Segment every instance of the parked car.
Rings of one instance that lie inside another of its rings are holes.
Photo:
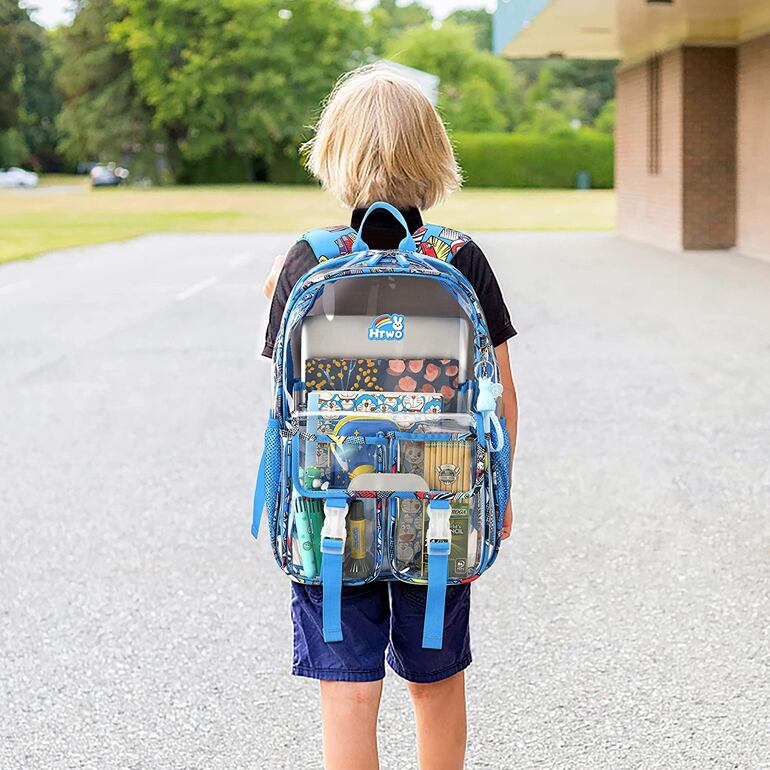
[[[32,188],[38,185],[39,178],[37,174],[18,167],[11,167],[6,170],[0,169],[0,188]]]
[[[97,164],[90,170],[91,187],[117,186],[124,183],[127,179],[129,175],[128,170],[112,162],[107,164]]]

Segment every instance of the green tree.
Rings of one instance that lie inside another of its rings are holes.
[[[604,104],[601,111],[594,122],[594,128],[603,133],[613,134],[615,129],[616,105],[615,99],[611,99]]]
[[[13,0],[0,0],[0,122],[0,165],[17,165],[30,163],[38,167],[47,166],[56,160],[56,135],[54,121],[60,104],[54,88],[53,75],[56,64],[50,48],[50,35],[31,19],[28,11]]]
[[[483,9],[458,9],[453,12],[447,17],[446,21],[452,23],[473,27],[477,48],[487,51],[492,51],[492,14]]]
[[[236,153],[248,163],[257,158],[270,160],[290,147],[296,147],[311,114],[342,72],[361,61],[361,53],[356,49],[366,37],[361,14],[339,0],[242,0],[122,0],[127,15],[112,27],[112,40],[129,51],[134,78],[140,93],[153,110],[153,126],[173,136],[184,158],[198,160],[220,153]]]
[[[585,90],[578,88],[558,88],[556,76],[550,68],[542,68],[539,73],[535,82],[526,92],[526,111],[524,120],[521,126],[521,131],[545,134],[560,134],[574,130],[572,126],[578,127],[585,121]]]
[[[582,93],[581,121],[585,123],[593,123],[606,101],[613,98],[615,85],[614,80],[615,60],[584,60],[551,58],[553,59],[521,59],[512,61],[514,66],[524,79],[529,89],[536,84],[544,71],[549,72],[549,87],[556,92],[573,92]],[[551,105],[559,109],[555,102]]]
[[[437,30],[430,25],[409,29],[393,40],[386,51],[387,58],[437,75],[440,79],[439,107],[453,130],[488,131],[511,129],[519,121],[524,104],[521,82],[507,62],[476,47],[474,38],[468,35],[466,27],[447,21]]]
[[[508,116],[499,108],[498,99],[498,94],[492,84],[478,75],[473,75],[466,79],[458,89],[456,98],[446,99],[443,104],[443,112],[450,126],[457,130],[473,132],[504,131],[510,127]]]
[[[0,49],[4,53],[0,58],[0,132],[16,126],[18,121],[18,111],[20,100],[17,78],[17,73],[20,59],[19,26],[25,17],[25,13],[20,9],[17,0],[0,0]]]
[[[21,39],[23,26],[28,20],[27,12],[21,9],[15,0],[0,0],[0,49],[3,53],[0,57],[0,166],[19,165],[26,160],[29,149],[19,128],[23,77]]]
[[[551,68],[554,74],[555,88],[566,91],[578,90],[583,93],[584,122],[592,123],[600,113],[605,103],[613,98],[615,90],[614,74],[617,62],[613,60],[588,60],[564,59],[551,61]]]
[[[122,160],[130,155],[134,160],[132,171],[135,176],[158,177],[157,152],[167,146],[169,137],[152,125],[153,110],[140,95],[135,83],[128,54],[122,44],[113,40],[110,34],[111,25],[125,18],[125,12],[111,0],[83,0],[71,26],[63,29],[56,42],[61,64],[56,80],[65,100],[57,125],[64,135],[59,145],[70,161],[99,160]]]
[[[24,140],[23,134],[17,128],[10,128],[0,132],[0,168],[11,166],[19,166],[25,163],[29,155],[29,148]]]
[[[52,34],[28,19],[22,26],[20,32],[20,42],[21,64],[19,74],[20,84],[19,126],[31,155],[31,161],[34,166],[43,169],[58,165],[60,161],[57,145],[60,136],[56,126],[56,118],[61,106],[61,97],[55,86],[55,73],[60,63],[52,45]]]
[[[379,0],[378,4],[371,9],[366,20],[369,25],[370,45],[376,55],[380,56],[389,46],[390,41],[397,37],[406,30],[433,22],[433,17],[430,10],[419,2],[414,0],[406,5],[398,5],[396,0]]]

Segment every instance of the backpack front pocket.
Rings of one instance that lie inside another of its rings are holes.
[[[435,498],[450,500],[449,526],[451,538],[447,578],[449,582],[459,582],[475,575],[481,562],[484,539],[484,518],[481,514],[479,492],[484,477],[479,478],[477,445],[474,437],[468,434],[442,433],[397,433],[393,461],[399,472],[416,474],[424,478],[430,490],[430,494],[398,497],[391,500],[389,528],[389,560],[392,572],[398,579],[410,582],[425,582],[428,576],[428,548],[427,535],[430,522],[429,499]]]
[[[310,497],[324,497],[330,491],[347,489],[352,479],[365,473],[382,472],[385,468],[388,443],[384,436],[348,436],[336,439],[324,434],[304,434],[298,433],[293,436],[294,458],[292,469],[294,486],[303,495]]]
[[[414,498],[392,499],[392,513],[390,523],[390,547],[389,560],[394,577],[409,582],[426,582],[428,577],[428,547],[427,536],[430,520],[428,500]],[[476,575],[480,563],[483,545],[482,528],[484,519],[479,514],[476,496],[472,496],[463,501],[451,501],[450,506],[449,526],[451,533],[450,550],[448,562],[447,577],[449,582],[460,582]]]
[[[345,533],[342,566],[342,580],[344,584],[357,585],[370,581],[378,576],[383,562],[382,539],[382,503],[374,497],[368,498],[350,498],[345,516]],[[325,518],[324,503],[332,494],[338,496],[340,492],[328,493],[322,496],[307,497],[295,490],[287,518],[286,567],[289,574],[303,582],[320,583],[324,555],[322,551]]]

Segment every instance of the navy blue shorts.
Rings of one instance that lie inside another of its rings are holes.
[[[422,649],[422,638],[427,587],[395,582],[378,581],[359,587],[344,587],[341,602],[342,642],[324,643],[322,629],[322,587],[292,583],[291,605],[294,636],[293,674],[323,680],[364,682],[381,680],[385,674],[384,659],[400,677],[415,683],[429,683],[445,679],[466,668],[471,662],[469,624],[470,584],[447,587],[443,646],[442,650]]]

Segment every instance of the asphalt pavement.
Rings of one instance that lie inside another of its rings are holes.
[[[267,309],[259,288],[274,254],[291,244],[288,235],[161,235],[55,254],[0,268],[0,769],[94,768],[319,769],[321,764],[317,684],[289,676],[292,649],[287,580],[271,561],[266,540],[250,538],[250,502],[268,396],[269,364],[258,358]],[[473,588],[473,663],[468,672],[470,734],[467,768],[770,768],[770,523],[770,264],[726,252],[673,254],[604,234],[519,234],[479,236],[500,279],[520,335],[510,344],[522,410],[520,447],[515,470],[516,531],[496,564]],[[403,683],[389,673],[382,707],[381,748],[383,770],[416,768],[412,719]]]

